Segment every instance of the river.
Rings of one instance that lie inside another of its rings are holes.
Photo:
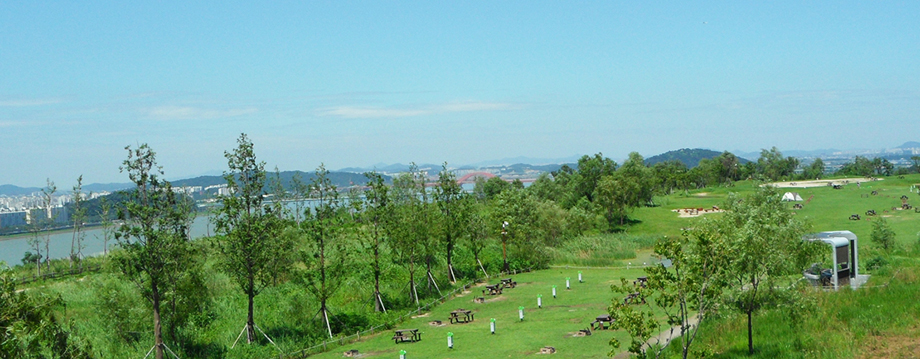
[[[0,260],[10,265],[21,264],[25,251],[34,251],[29,244],[29,240],[34,236],[30,234],[17,235],[0,237]],[[51,259],[66,258],[70,256],[73,236],[72,230],[54,231],[50,235],[49,249]],[[83,253],[86,257],[104,254],[104,241],[102,227],[97,226],[84,230],[85,236]],[[193,239],[207,236],[213,234],[213,227],[210,223],[210,215],[200,215],[191,224],[190,233]],[[108,245],[110,249],[116,244],[114,238],[110,238]],[[42,255],[44,255],[44,243],[41,244]]]

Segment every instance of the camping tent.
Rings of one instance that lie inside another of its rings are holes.
[[[782,201],[803,201],[802,197],[797,193],[795,192],[787,192],[782,196]]]

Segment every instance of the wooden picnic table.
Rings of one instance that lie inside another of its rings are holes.
[[[634,286],[638,285],[644,288],[645,288],[648,281],[648,278],[644,276],[645,277],[638,277],[637,280],[634,281]]]
[[[458,323],[466,323],[474,321],[474,315],[473,311],[460,308],[459,309],[452,311],[449,316],[449,322],[453,324]]]
[[[408,341],[411,342],[421,341],[421,333],[416,329],[399,329],[395,330],[395,334],[392,339],[395,341],[395,344]]]
[[[512,278],[506,278],[500,280],[500,284],[504,287],[512,288],[516,287],[517,283],[512,280]]]
[[[590,324],[590,328],[599,330],[608,329],[604,326],[610,327],[614,319],[608,314],[604,314],[597,317],[595,321]],[[597,324],[597,329],[596,327]]]
[[[488,290],[488,294],[493,295],[497,295],[502,293],[502,287],[499,283],[495,285],[487,285],[485,286],[486,290],[483,291],[484,295]]]

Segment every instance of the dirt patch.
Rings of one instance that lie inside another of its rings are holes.
[[[720,213],[724,211],[715,206],[709,208],[690,208],[674,209],[671,211],[679,214],[679,218],[687,218],[698,217],[705,214]]]
[[[417,318],[421,318],[430,316],[430,313],[425,313],[418,315],[412,316],[410,317],[414,319]]]
[[[696,196],[701,197],[705,197],[709,195],[709,193],[707,192],[700,192],[702,193],[693,194]]]
[[[921,358],[921,351],[919,351],[918,340],[917,336],[901,335],[884,335],[882,336],[869,336],[865,338],[864,345],[858,358]]]
[[[501,301],[508,300],[508,298],[504,296],[494,296],[491,298],[489,298],[484,301],[487,302],[487,303]]]
[[[873,178],[869,179],[865,178],[846,178],[845,179],[823,180],[801,181],[776,182],[763,185],[761,186],[772,186],[778,188],[799,188],[820,187],[834,185],[846,185],[851,184],[866,183],[883,180],[880,178]]]

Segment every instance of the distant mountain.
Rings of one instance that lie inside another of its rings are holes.
[[[366,184],[368,180],[363,174],[343,172],[338,171],[336,172],[329,172],[328,177],[332,184],[340,188],[348,187],[354,184]],[[200,176],[195,178],[171,181],[171,184],[175,187],[208,186],[225,184],[226,182],[222,176]],[[278,175],[285,188],[291,190],[294,176],[299,174],[303,183],[308,185],[315,177],[315,172],[291,171],[281,171]],[[267,181],[269,184],[275,180],[276,173],[271,171],[267,173]],[[382,176],[386,183],[392,179],[388,176]],[[271,191],[267,187],[266,191]]]
[[[913,141],[909,141],[896,148],[903,149],[908,149],[921,148],[921,142]]]
[[[91,184],[83,185],[83,192],[113,192],[121,190],[128,189],[135,185],[132,183],[112,183],[102,184],[95,183]]]
[[[28,195],[32,193],[41,191],[41,188],[30,187],[26,188],[20,187],[13,185],[0,185],[0,195],[15,196],[21,196]]]
[[[702,159],[712,159],[722,154],[723,152],[704,149],[686,149],[674,150],[645,159],[645,163],[650,166],[660,162],[677,160],[683,163],[689,168],[696,167]],[[744,164],[750,162],[750,161],[737,155],[740,164]]]
[[[573,163],[577,162],[581,155],[573,155],[568,157],[558,158],[536,158],[520,156],[511,158],[507,158],[496,160],[489,160],[471,164],[473,166],[479,167],[500,166],[520,164],[542,165],[549,164],[556,164]]]
[[[401,164],[397,163],[388,165],[386,164],[381,163],[373,165],[372,167],[348,167],[337,170],[339,172],[343,172],[363,174],[364,173],[374,171],[381,173],[395,173],[408,172],[410,165],[408,164]],[[417,164],[417,167],[422,170],[427,170],[430,172],[434,171],[437,172],[441,170],[441,165],[429,164]]]

